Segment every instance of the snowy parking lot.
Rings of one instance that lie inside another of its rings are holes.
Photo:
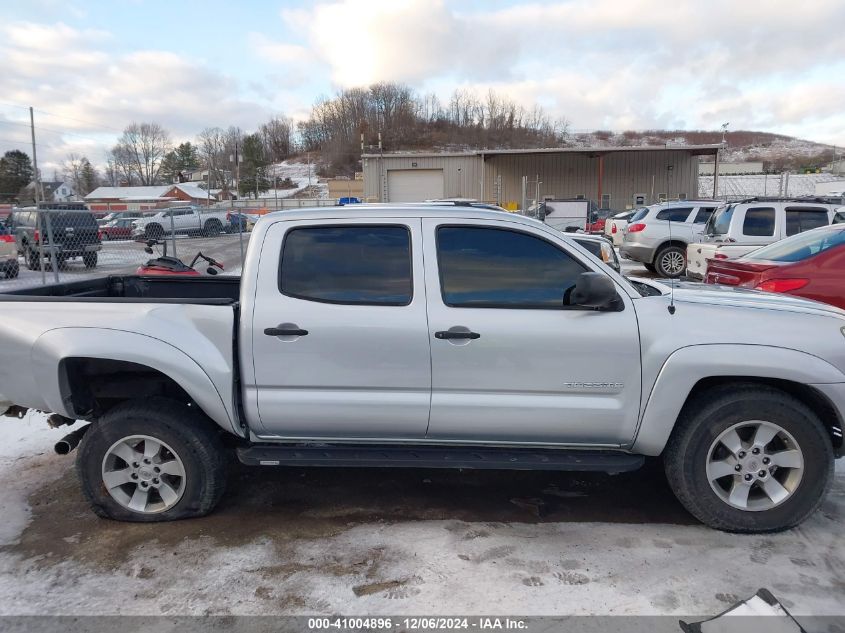
[[[163,524],[129,524],[97,519],[83,502],[70,457],[55,456],[51,447],[67,430],[50,430],[40,414],[20,420],[0,417],[0,613],[5,614],[459,614],[635,614],[712,615],[765,586],[794,614],[845,615],[845,546],[841,535],[845,511],[845,472],[840,461],[833,488],[821,510],[798,528],[780,534],[745,536],[722,533],[698,525],[672,496],[658,463],[625,475],[428,470],[257,469],[231,465],[227,494],[217,510],[207,518]]]

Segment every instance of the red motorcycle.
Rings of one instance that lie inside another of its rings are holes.
[[[208,263],[207,274],[212,275],[218,274],[217,269],[224,270],[223,264],[199,252],[188,266],[178,258],[167,255],[167,242],[151,239],[146,242],[145,253],[153,254],[153,247],[157,245],[162,246],[163,251],[160,256],[149,260],[135,271],[137,275],[154,275],[199,276],[200,272],[193,268],[200,259]]]

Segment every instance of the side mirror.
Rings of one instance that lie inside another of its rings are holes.
[[[569,305],[574,305],[609,311],[621,311],[624,305],[617,293],[615,285],[611,278],[601,273],[595,272],[586,272],[579,275],[570,296]]]

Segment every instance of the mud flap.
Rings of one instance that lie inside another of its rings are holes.
[[[759,590],[755,595],[748,599],[737,603],[722,613],[710,619],[695,623],[687,623],[681,620],[678,624],[684,633],[807,633],[769,591],[765,588]]]

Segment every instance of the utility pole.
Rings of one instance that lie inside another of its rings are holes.
[[[30,107],[31,133],[33,159],[34,179],[33,185],[34,193],[34,199],[37,207],[42,196],[39,195],[40,183],[40,179],[37,164],[37,159],[34,124],[34,112],[32,107]],[[37,220],[37,224],[41,229],[41,239],[39,239],[39,254],[42,285],[46,285],[46,275],[44,265],[44,254],[43,250],[44,236],[45,231],[41,225],[41,215],[39,211],[36,211]]]

